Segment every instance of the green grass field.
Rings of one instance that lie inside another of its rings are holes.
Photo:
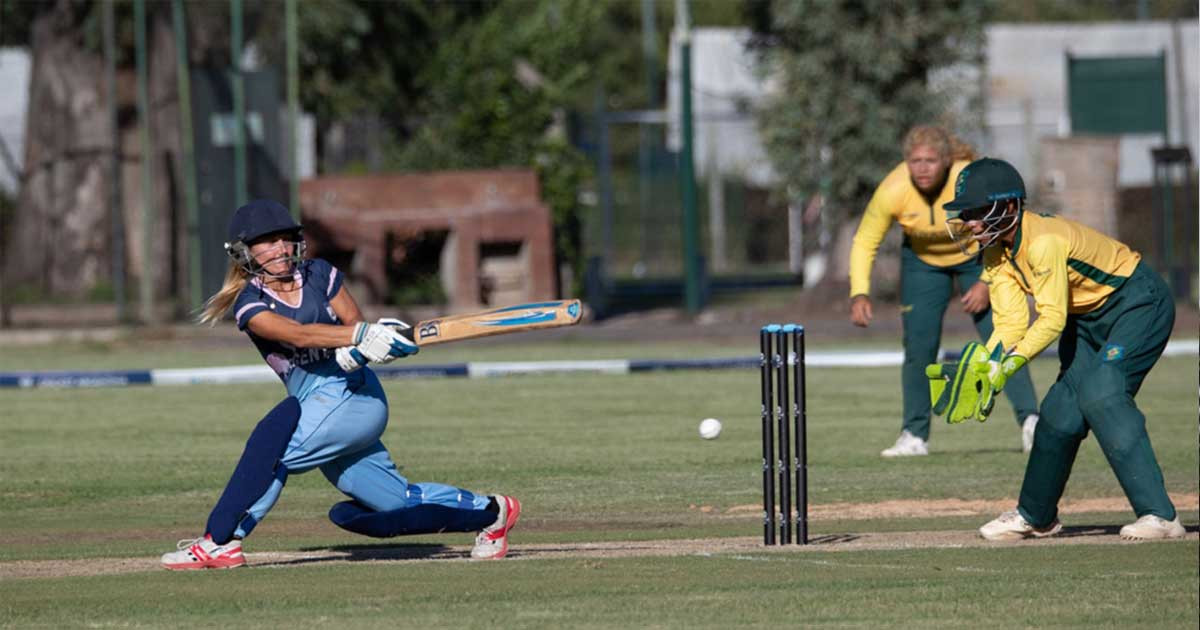
[[[1196,626],[1200,585],[1197,538],[1161,543],[985,546],[778,553],[760,550],[658,557],[519,557],[520,545],[759,536],[760,489],[757,372],[744,370],[618,376],[583,374],[385,382],[392,419],[384,440],[406,477],[519,496],[526,505],[510,559],[489,563],[395,560],[368,562],[301,562],[231,571],[179,574],[147,568],[103,576],[53,572],[31,578],[13,569],[82,560],[103,568],[106,558],[152,559],[199,532],[255,421],[283,395],[278,384],[63,390],[0,390],[0,627],[319,627],[781,627],[819,625],[858,627]],[[985,424],[934,425],[931,456],[892,462],[877,456],[898,432],[899,372],[896,368],[850,369],[809,369],[811,504],[954,499],[1015,501],[1024,466],[1017,428],[1006,405]],[[245,544],[253,565],[256,552],[355,549],[420,545],[467,545],[467,533],[378,541],[347,534],[327,521],[326,510],[343,497],[317,473],[291,477],[281,501]],[[1160,361],[1139,396],[1170,492],[1195,497],[1198,489],[1196,358],[1188,357]],[[180,351],[166,343],[78,345],[59,354],[3,352],[0,370],[35,369],[172,367],[254,362],[246,348]],[[421,354],[421,361],[748,355],[753,349],[715,343],[604,343],[568,338],[551,344],[456,346],[450,352]],[[816,518],[812,535],[973,529],[995,513],[936,518],[916,512],[902,518]],[[1120,489],[1093,439],[1083,445],[1068,488],[1067,501],[1121,497]],[[1111,528],[1133,519],[1127,507],[1064,515],[1065,525]],[[699,420],[710,415],[726,423],[721,439],[704,442],[695,433]],[[1057,365],[1048,358],[1033,363],[1035,382],[1044,393]],[[1181,514],[1193,533],[1199,517],[1191,507]]]

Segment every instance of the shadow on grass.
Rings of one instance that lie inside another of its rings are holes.
[[[470,552],[435,543],[418,543],[414,544],[374,545],[344,545],[328,547],[316,547],[302,548],[299,552],[314,555],[294,558],[286,558],[257,562],[256,566],[293,566],[334,561],[343,562],[354,562],[396,560],[467,559]]]
[[[1095,536],[1107,536],[1118,535],[1121,525],[1075,525],[1073,526],[1064,526],[1061,531],[1057,536],[1065,538]]]

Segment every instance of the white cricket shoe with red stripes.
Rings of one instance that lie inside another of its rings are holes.
[[[508,533],[515,525],[519,517],[521,509],[521,503],[515,498],[502,495],[493,495],[499,507],[499,512],[495,522],[483,530],[477,535],[471,557],[475,559],[498,559],[504,557],[508,550]]]
[[[181,541],[177,544],[177,551],[164,554],[161,559],[162,566],[170,570],[217,569],[233,568],[245,565],[245,560],[242,548],[242,541],[238,539],[232,540],[223,545],[217,545],[208,534],[201,538]]]

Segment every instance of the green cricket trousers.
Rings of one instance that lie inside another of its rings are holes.
[[[901,290],[904,356],[902,371],[903,429],[924,440],[929,439],[931,406],[929,384],[925,371],[926,366],[936,362],[941,340],[943,318],[953,293],[955,279],[963,292],[978,281],[983,267],[977,258],[949,267],[937,267],[920,260],[905,242],[901,254]],[[1028,370],[1022,370],[1012,377],[1004,391],[1014,408],[1018,426],[1028,415],[1037,413],[1037,399]],[[971,316],[976,329],[985,342],[993,332],[991,308]]]
[[[1162,354],[1173,327],[1175,315],[1174,302],[1164,281],[1143,262],[1100,308],[1088,314],[1069,316],[1059,343],[1061,367],[1057,380],[1044,399],[1017,507],[1025,521],[1039,528],[1048,526],[1057,518],[1057,509],[1079,447],[1089,430],[1093,433],[1138,518],[1150,514],[1170,521],[1176,517],[1175,508],[1167,495],[1161,471],[1145,427],[1145,418],[1133,401],[1145,377]]]

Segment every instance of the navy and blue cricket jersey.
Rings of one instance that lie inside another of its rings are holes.
[[[290,394],[301,399],[327,377],[347,378],[345,374],[333,359],[334,349],[318,348],[297,348],[285,343],[260,337],[247,328],[249,320],[260,312],[269,311],[304,324],[342,324],[329,303],[343,285],[343,275],[327,261],[320,259],[303,260],[294,272],[294,276],[301,289],[297,302],[290,303],[268,288],[259,277],[252,278],[234,302],[234,313],[238,328],[249,336],[266,362],[282,380]]]

